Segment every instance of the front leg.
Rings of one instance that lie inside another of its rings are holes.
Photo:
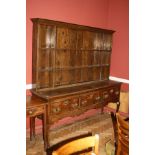
[[[31,117],[30,118],[30,140],[32,140],[35,136],[35,116]]]
[[[119,110],[120,104],[119,100],[118,102],[116,102],[117,107],[116,108],[116,114]]]

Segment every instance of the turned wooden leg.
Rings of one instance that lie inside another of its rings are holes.
[[[33,117],[33,137],[35,137],[35,117]]]
[[[30,117],[30,140],[32,140],[32,117]]]
[[[101,108],[101,114],[105,113],[104,112],[104,108],[106,104],[104,101],[105,100],[103,100]]]
[[[44,135],[46,139],[45,141],[44,139],[45,143],[46,149],[50,147],[49,140],[48,133],[50,126],[48,125],[46,125],[44,129],[47,130],[43,133],[46,135]]]
[[[48,136],[48,130],[49,128],[47,126],[47,121],[46,110],[43,116],[42,122],[43,124],[43,129],[42,127],[43,131],[44,147],[45,152],[48,147],[49,147]],[[46,108],[45,107],[45,109],[46,109]]]
[[[32,138],[35,137],[35,117],[30,117],[30,140],[34,139]]]

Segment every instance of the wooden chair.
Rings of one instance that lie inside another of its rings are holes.
[[[120,154],[124,155],[128,155],[129,153],[129,123],[122,118],[119,113],[116,113],[117,124],[118,132],[117,130],[118,134],[118,141],[116,155],[122,155]]]
[[[84,136],[81,138],[75,137],[70,140],[66,140],[70,142],[62,142],[57,144],[53,146],[46,150],[47,154],[48,155],[71,155],[69,154],[76,155],[98,155],[99,138],[99,135],[97,134],[93,136],[92,135],[90,136]]]

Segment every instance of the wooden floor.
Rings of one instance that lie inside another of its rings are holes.
[[[113,149],[114,151],[114,148],[112,144],[111,146],[111,142],[113,145],[113,139],[114,139],[113,135],[114,135],[113,127],[111,118],[109,114],[105,113],[106,114],[99,114],[92,117],[84,120],[85,121],[81,121],[74,123],[74,124],[61,127],[61,128],[50,131],[49,136],[52,141],[50,141],[50,145],[52,145],[56,143],[65,139],[67,139],[76,135],[78,135],[82,134],[86,132],[92,132],[93,134],[98,133],[100,138],[99,149],[99,155],[106,155],[110,154]],[[27,135],[26,142],[27,146],[26,147],[26,155],[46,155],[46,152],[44,152],[43,142],[42,135],[37,135],[34,140],[30,141],[29,139],[29,135]]]

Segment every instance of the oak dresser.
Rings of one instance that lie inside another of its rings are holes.
[[[100,109],[102,114],[104,106],[108,104],[108,102],[115,102],[117,105],[117,111],[119,107],[119,100],[121,83],[119,82],[109,80],[110,67],[110,63],[112,48],[112,38],[114,31],[98,28],[68,23],[63,22],[37,18],[32,19],[33,25],[32,62],[32,82],[35,87],[31,91],[33,96],[45,101],[46,107],[46,129],[45,133],[46,137],[45,148],[49,148],[49,139],[48,134],[50,126],[59,120],[66,117],[72,117],[77,116],[91,109]]]

